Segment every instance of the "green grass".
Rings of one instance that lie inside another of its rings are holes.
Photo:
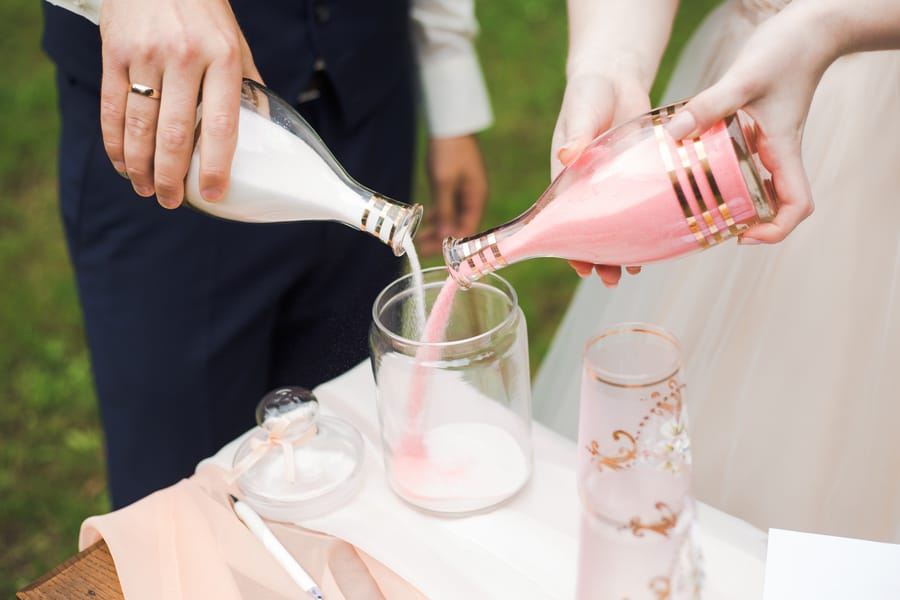
[[[75,552],[78,527],[85,517],[108,510],[102,462],[102,443],[73,276],[67,258],[56,202],[56,149],[58,126],[52,66],[38,49],[41,26],[40,6],[35,0],[4,0],[0,5],[0,51],[6,67],[0,93],[0,293],[0,541],[0,596],[6,597]],[[548,185],[549,142],[564,86],[565,16],[560,0],[493,0],[477,4],[483,33],[478,43],[496,117],[495,125],[481,136],[493,190],[483,225],[496,225],[524,211]],[[503,273],[517,289],[528,321],[532,365],[539,364],[578,279],[563,261],[543,259],[512,266]],[[710,0],[685,1],[660,78],[664,79],[674,55],[698,19],[714,2]]]
[[[7,67],[0,93],[0,273],[3,283],[0,295],[0,541],[0,596],[5,597],[75,551],[78,529],[83,517],[107,509],[101,440],[75,288],[67,259],[56,204],[56,148],[58,124],[52,67],[38,49],[41,20],[39,3],[29,0],[6,0],[0,8],[0,49]]]

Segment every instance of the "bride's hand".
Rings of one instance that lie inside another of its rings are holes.
[[[262,81],[227,0],[201,0],[184,3],[173,0],[105,0],[101,6],[100,25],[103,65],[100,116],[105,149],[116,170],[129,178],[137,194],[148,197],[156,193],[158,202],[164,207],[176,208],[183,198],[183,184],[193,152],[196,109],[201,92],[203,99],[200,141],[200,190],[206,200],[217,201],[225,192],[237,138],[237,125],[242,75]],[[134,83],[159,92],[150,97],[131,92]]]
[[[590,141],[611,127],[649,110],[649,91],[668,39],[677,4],[677,0],[568,0],[569,46],[566,69],[567,84],[558,120],[553,135],[551,151],[551,174],[554,178],[581,153]],[[584,278],[595,269],[606,286],[615,287],[621,276],[621,267],[572,262],[572,266]],[[632,266],[628,272],[635,273],[640,269]]]
[[[740,109],[750,115],[756,123],[760,161],[771,172],[779,204],[778,213],[771,222],[755,225],[742,234],[740,242],[744,244],[773,243],[781,241],[801,222],[813,212],[813,200],[801,156],[802,134],[812,98],[819,81],[826,68],[837,56],[830,43],[827,24],[817,21],[799,4],[789,6],[760,25],[747,41],[732,65],[716,83],[691,99],[666,127],[676,139],[696,136],[720,120]]]
[[[804,125],[816,87],[827,67],[840,56],[856,52],[900,48],[900,5],[894,0],[795,0],[762,23],[749,38],[735,61],[718,82],[692,99],[666,128],[676,138],[692,137],[738,109],[744,110],[757,121],[759,157],[771,174],[779,202],[778,214],[771,222],[754,226],[741,235],[742,243],[775,243],[781,241],[801,222],[813,212],[813,200],[801,157],[801,142]]]
[[[648,90],[637,78],[630,75],[626,68],[621,73],[612,75],[591,72],[570,76],[566,87],[561,109],[553,135],[551,149],[551,174],[553,179],[576,158],[593,139],[613,126],[645,112],[650,109]],[[570,260],[570,264],[582,278],[589,277],[594,270],[607,287],[615,287],[621,278],[622,270],[620,266],[600,265]],[[635,274],[640,271],[640,267],[627,267],[628,273]]]

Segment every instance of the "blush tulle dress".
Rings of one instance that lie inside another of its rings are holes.
[[[580,283],[547,356],[536,376],[533,398],[536,418],[570,437],[576,437],[582,349],[591,331],[615,322],[638,320],[662,325],[680,337],[685,357],[696,497],[765,529],[773,527],[900,542],[900,51],[846,55],[829,68],[817,89],[803,138],[803,155],[817,211],[780,245],[738,246],[734,242],[669,263],[647,266],[639,276],[624,275],[618,289],[606,290],[596,276]],[[684,51],[665,97],[667,101],[688,97],[714,82],[724,71],[755,27],[787,3],[731,0],[713,10]]]

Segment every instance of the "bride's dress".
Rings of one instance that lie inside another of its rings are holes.
[[[680,337],[685,354],[696,494],[702,500],[765,528],[776,527],[900,542],[900,52],[880,52],[843,57],[827,71],[816,93],[804,135],[803,152],[817,211],[780,245],[740,247],[732,243],[673,262],[649,266],[638,276],[625,275],[616,290],[605,290],[596,276],[581,283],[535,382],[535,417],[573,438],[576,432],[582,348],[591,331],[614,322],[636,320],[661,324]],[[775,2],[729,1],[709,16],[683,54],[667,94],[668,99],[685,98],[707,86],[722,74],[756,24],[776,10]]]

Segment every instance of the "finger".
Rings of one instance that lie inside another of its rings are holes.
[[[136,192],[140,195],[146,197],[152,196],[154,192],[153,178],[156,137],[160,100],[133,93],[128,93],[126,104],[123,150],[127,174]],[[138,84],[151,87],[162,92],[161,87],[162,75],[158,72],[151,74],[149,70],[131,69],[129,73],[130,84]]]
[[[202,121],[199,144],[200,156],[200,167],[199,184],[202,197],[208,201],[220,200],[227,190],[231,165],[236,147],[241,88],[241,64],[237,57],[225,56],[212,62],[205,73],[202,87]]]
[[[631,275],[636,275],[640,273],[642,267],[640,266],[629,266],[625,267],[626,271]]]
[[[617,286],[621,277],[622,272],[621,267],[609,265],[596,265],[595,269],[600,278],[605,286],[609,288],[613,288]]]
[[[116,60],[104,53],[101,87],[100,121],[103,141],[105,150],[113,165],[114,169],[122,175],[126,175],[126,166],[124,154],[124,141],[125,115],[130,85],[127,75],[127,69]]]
[[[594,267],[592,263],[587,262],[570,260],[568,261],[570,265],[576,272],[581,278],[585,278],[590,277],[593,271]]]
[[[609,128],[612,123],[615,109],[613,88],[607,79],[596,76],[578,78],[570,83],[566,89],[557,129],[560,143],[560,150],[575,147],[580,144],[585,145],[600,133]]]
[[[190,163],[194,145],[194,130],[201,73],[196,70],[180,68],[168,68],[164,74],[163,83],[166,93],[160,100],[154,167],[154,184],[158,202],[166,208],[175,208],[180,205],[184,195],[184,182]]]
[[[717,83],[701,92],[683,106],[665,127],[669,134],[677,140],[697,136],[704,132],[720,120],[734,113],[752,99],[740,92],[741,86],[733,85],[727,78],[723,78]]]
[[[558,150],[557,157],[561,164],[566,167],[570,165],[583,151],[589,142],[586,138],[581,138],[569,142],[569,143]]]
[[[609,81],[596,75],[572,79],[566,87],[559,117],[554,132],[551,147],[551,174],[554,179],[563,168],[572,162],[599,133],[608,129],[612,122],[614,114],[614,91]]]
[[[786,142],[782,145],[770,142],[762,135],[758,147],[761,162],[771,171],[776,195],[779,201],[778,211],[773,221],[756,225],[747,230],[741,237],[741,244],[763,243],[776,243],[781,241],[794,230],[796,226],[812,214],[814,207],[810,186],[802,162],[799,139]]]

